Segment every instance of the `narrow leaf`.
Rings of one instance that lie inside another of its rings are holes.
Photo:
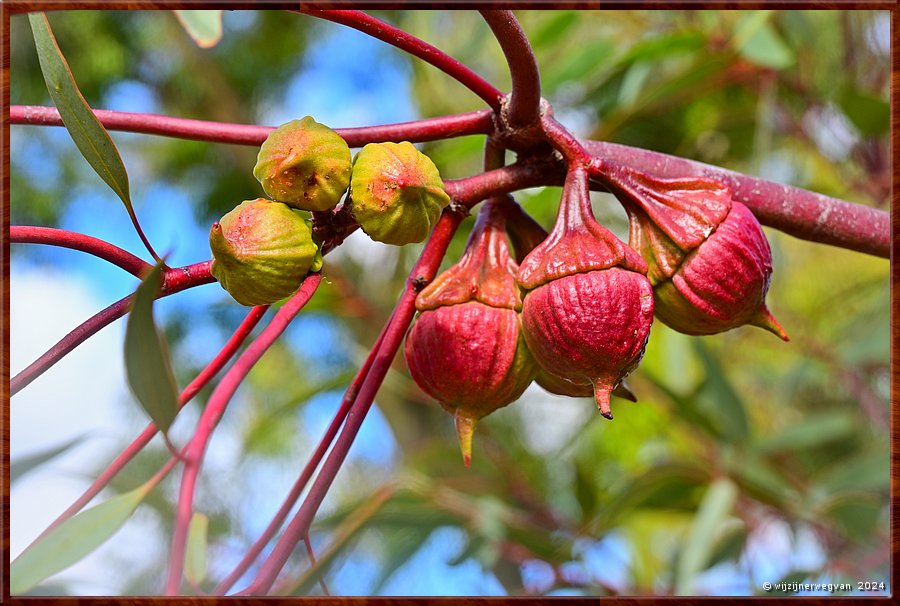
[[[136,221],[130,197],[128,175],[118,151],[109,135],[92,111],[78,88],[70,69],[56,42],[44,13],[30,13],[28,16],[33,33],[42,73],[51,97],[60,114],[63,122],[80,152],[97,173],[123,202],[132,220]]]
[[[24,550],[10,565],[10,593],[14,595],[25,593],[47,578],[71,566],[92,552],[109,539],[130,517],[152,486],[148,483],[132,491],[122,494],[89,509],[82,511],[64,522]]]
[[[203,513],[195,512],[192,517],[189,526],[184,568],[184,573],[187,580],[195,585],[199,585],[204,579],[206,575],[207,566],[208,518]]]
[[[128,381],[132,391],[157,428],[165,433],[171,425],[178,411],[177,387],[171,365],[168,347],[164,337],[158,330],[153,318],[153,303],[161,284],[161,267],[157,264],[135,292],[133,307],[128,319],[125,338],[125,364]]]
[[[173,10],[176,16],[183,27],[200,48],[210,48],[214,46],[221,40],[223,31],[222,22],[223,10]]]
[[[14,483],[22,478],[26,474],[44,464],[80,443],[84,436],[79,436],[62,444],[10,462],[9,475],[10,473],[10,482]]]
[[[695,518],[678,562],[676,581],[676,595],[689,595],[693,590],[694,577],[707,567],[714,545],[712,538],[717,528],[725,521],[732,510],[737,496],[737,488],[733,482],[727,478],[720,478],[711,484],[703,498]]]

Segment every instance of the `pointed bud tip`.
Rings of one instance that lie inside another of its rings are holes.
[[[762,328],[771,332],[787,343],[791,340],[785,330],[771,313],[764,304],[759,311],[749,323],[753,325]]]
[[[592,381],[594,388],[594,395],[600,414],[606,418],[612,420],[613,417],[610,406],[610,396],[612,389],[605,381],[599,379]]]
[[[463,459],[464,464],[467,469],[470,467],[472,454],[472,442],[477,419],[464,415],[458,409],[454,416],[459,444]]]

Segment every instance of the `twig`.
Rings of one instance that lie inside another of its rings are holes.
[[[87,235],[60,229],[36,226],[17,226],[9,227],[10,243],[19,244],[25,243],[32,244],[43,244],[72,249],[87,253],[107,261],[140,278],[146,275],[150,270],[152,266],[129,252],[103,240]]]
[[[127,313],[130,308],[133,295],[130,294],[102,310],[74,329],[46,352],[10,380],[10,396],[14,395],[29,384],[75,348],[103,328]],[[159,294],[160,298],[197,286],[213,282],[214,279],[209,272],[209,261],[178,268],[168,268],[164,275],[163,286]]]
[[[321,273],[314,273],[307,276],[299,290],[282,306],[259,336],[241,355],[216,387],[201,415],[193,436],[186,448],[187,452],[176,515],[167,580],[165,591],[166,595],[175,595],[180,589],[183,570],[188,527],[193,513],[193,500],[196,484],[206,447],[232,396],[251,369],[310,299],[315,292],[321,280]]]
[[[514,127],[521,127],[537,123],[540,115],[540,75],[534,54],[528,39],[512,11],[506,10],[481,10],[480,13],[491,29],[500,44],[509,68],[513,87],[509,96],[508,113],[509,124]]]
[[[415,312],[416,279],[432,280],[435,275],[452,237],[463,217],[453,211],[445,211],[435,228],[410,276],[403,294],[398,302],[370,371],[351,409],[343,429],[304,501],[270,554],[261,567],[256,579],[238,595],[255,595],[267,593],[298,543],[309,530],[312,521],[346,456],[401,343]]]
[[[326,10],[314,8],[301,8],[298,12],[324,19],[350,27],[396,47],[432,65],[455,79],[486,102],[495,112],[499,111],[503,95],[499,90],[469,68],[440,50],[403,30],[381,21],[361,11],[347,10]]]
[[[237,566],[213,591],[213,595],[224,595],[242,576],[281,527],[293,507],[329,448],[352,406],[382,344],[387,327],[391,324],[389,319],[347,391],[329,426],[280,507],[258,539],[245,554]]]
[[[256,146],[263,142],[274,127],[215,122],[144,113],[136,113],[94,109],[94,114],[108,130],[132,132],[211,142]],[[423,142],[468,135],[489,133],[493,127],[491,109],[472,112],[391,124],[335,129],[351,147],[359,147],[369,143],[391,141]],[[26,106],[16,105],[10,107],[10,124],[25,125],[64,126],[56,108],[47,106]]]

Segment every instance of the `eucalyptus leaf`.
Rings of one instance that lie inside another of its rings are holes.
[[[80,513],[65,521],[25,549],[10,565],[10,595],[24,594],[45,579],[69,567],[91,553],[111,537],[130,517],[152,486],[149,482],[130,492],[119,495]]]
[[[186,31],[200,48],[212,48],[221,40],[223,32],[222,18],[224,10],[174,10],[175,15]]]
[[[132,391],[157,428],[163,432],[167,432],[175,418],[179,408],[177,387],[171,365],[168,347],[164,335],[159,332],[153,318],[153,304],[161,285],[161,267],[156,265],[135,292],[133,305],[128,320],[125,338],[125,362],[127,378]]]
[[[34,38],[42,73],[50,95],[67,129],[80,152],[100,177],[123,202],[133,222],[137,222],[130,197],[128,176],[118,150],[106,130],[94,114],[78,88],[67,62],[58,46],[45,13],[30,13],[28,16]]]

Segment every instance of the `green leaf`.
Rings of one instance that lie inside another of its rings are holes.
[[[889,133],[890,119],[890,106],[888,102],[876,97],[868,95],[848,86],[843,89],[838,98],[841,109],[859,131],[865,136],[870,136]]]
[[[19,480],[26,474],[56,457],[81,442],[84,436],[79,436],[62,444],[10,462],[9,475],[11,484]]]
[[[153,303],[161,284],[161,267],[157,264],[144,280],[135,293],[133,306],[128,319],[125,338],[125,362],[127,377],[132,391],[157,428],[163,432],[167,432],[178,411],[178,395],[167,344],[163,335],[158,331],[153,318]]]
[[[184,573],[187,580],[195,585],[199,585],[205,579],[207,567],[207,541],[209,520],[203,513],[195,512],[192,517],[189,526],[184,567]]]
[[[173,10],[176,16],[183,27],[200,48],[210,48],[214,46],[221,40],[223,31],[222,20],[224,10]]]
[[[810,450],[828,444],[852,439],[858,431],[857,416],[843,412],[834,412],[812,417],[800,424],[793,424],[781,431],[759,441],[754,447],[757,452],[768,454],[784,452],[796,452],[802,450]]]
[[[676,577],[676,595],[691,595],[695,576],[707,567],[713,550],[713,543],[711,539],[718,528],[727,518],[733,509],[737,495],[737,486],[727,478],[721,478],[712,483],[704,496],[694,520],[678,562]]]
[[[673,463],[658,464],[631,481],[615,494],[597,520],[600,525],[596,527],[600,530],[615,527],[623,517],[631,514],[635,509],[648,508],[676,509],[695,505],[694,492],[709,481],[709,473],[698,466],[685,463]]]
[[[46,535],[33,543],[20,554],[10,565],[10,594],[23,594],[45,579],[71,566],[95,550],[112,536],[127,521],[154,484],[148,483],[132,491],[122,494],[89,509],[83,511],[62,523]]]
[[[732,42],[735,48],[744,59],[761,66],[776,69],[783,69],[794,64],[796,58],[794,52],[782,39],[769,21],[772,11],[759,11],[750,14],[748,18],[741,22]]]
[[[866,542],[871,540],[871,534],[880,520],[882,511],[887,508],[888,502],[870,494],[863,494],[845,493],[830,499],[822,508],[823,515],[834,521],[834,526],[850,540]]]
[[[52,100],[57,108],[64,124],[78,149],[100,177],[123,202],[133,222],[137,222],[130,197],[128,176],[120,155],[114,143],[82,95],[52,33],[48,20],[43,13],[30,13],[28,16],[33,33],[42,73]]]
[[[698,339],[692,344],[706,371],[706,377],[697,393],[698,408],[709,417],[724,438],[730,442],[741,442],[747,439],[749,431],[749,425],[743,401],[729,381],[722,366],[716,357],[711,354],[702,340]]]

